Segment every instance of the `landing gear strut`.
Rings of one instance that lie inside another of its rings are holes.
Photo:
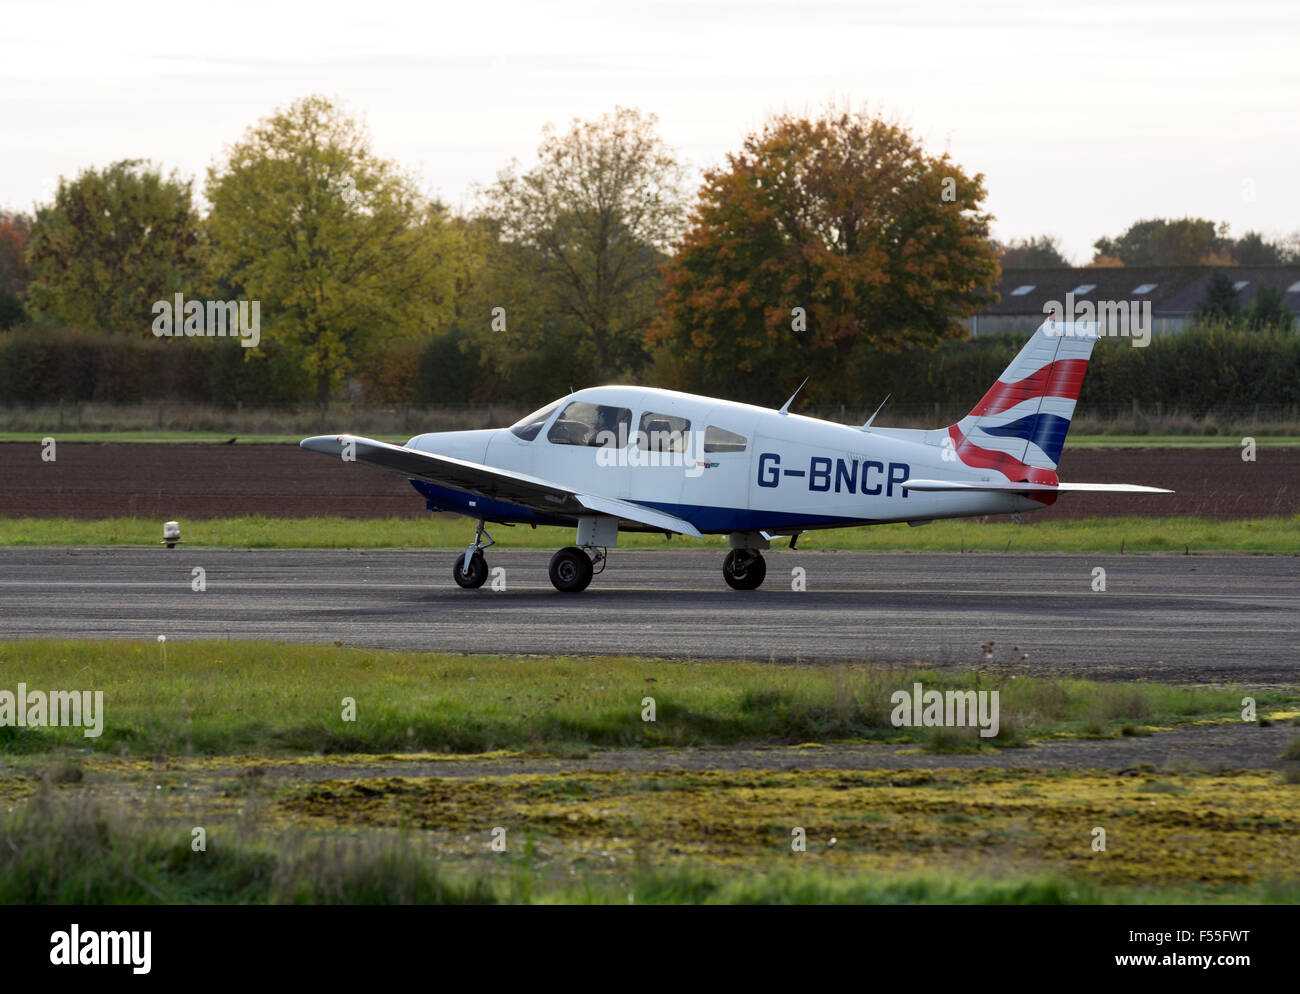
[[[475,589],[482,586],[488,577],[488,568],[482,550],[496,543],[485,529],[483,520],[479,520],[474,541],[456,560],[453,571],[454,578],[458,585],[467,589]]]
[[[723,568],[724,578],[729,586],[737,590],[755,590],[762,584],[766,574],[766,561],[759,550],[738,548],[729,552],[724,561]]]

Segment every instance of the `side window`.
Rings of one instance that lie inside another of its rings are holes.
[[[547,437],[551,443],[593,447],[616,446],[621,442],[625,444],[630,431],[631,409],[596,404],[580,401],[574,401],[567,405],[548,432]]]
[[[533,441],[558,405],[557,402],[531,414],[510,427],[510,431],[518,437],[526,441]]]
[[[688,419],[646,411],[641,417],[637,437],[637,448],[644,451],[671,452],[685,452],[691,423]]]
[[[747,446],[747,439],[743,436],[710,424],[705,431],[704,453],[727,452],[744,452]]]

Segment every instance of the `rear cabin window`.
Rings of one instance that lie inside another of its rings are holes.
[[[547,437],[551,443],[593,447],[618,447],[620,442],[626,443],[630,431],[631,419],[630,409],[579,401],[574,401],[567,405],[548,432]]]
[[[552,404],[527,416],[508,429],[518,437],[526,441],[531,441],[535,439],[543,426],[558,406],[558,402]]]
[[[747,439],[742,435],[737,434],[716,426],[711,425],[706,428],[704,444],[704,453],[743,452],[747,446]]]
[[[641,417],[637,439],[637,448],[644,451],[669,452],[685,452],[691,423],[688,419],[646,411]]]

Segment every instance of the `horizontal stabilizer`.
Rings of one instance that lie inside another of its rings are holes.
[[[918,479],[903,481],[902,488],[922,492],[979,492],[1002,493],[1054,493],[1077,492],[1150,494],[1175,492],[1170,490],[1131,484],[1074,483],[1043,484],[1039,483],[941,481]]]

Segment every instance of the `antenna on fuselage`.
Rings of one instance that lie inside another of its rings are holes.
[[[805,379],[791,396],[779,410],[779,413],[783,415],[788,415],[790,406],[804,386],[808,381],[808,376]]]
[[[859,430],[864,431],[869,430],[876,416],[878,415],[893,394],[887,394],[886,398],[881,403],[874,413],[866,421]]]

